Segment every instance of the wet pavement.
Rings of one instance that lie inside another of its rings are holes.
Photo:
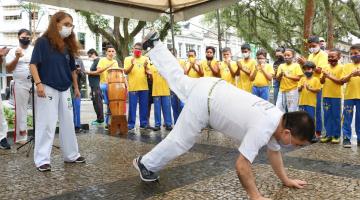
[[[34,166],[32,152],[29,158],[25,156],[27,148],[16,151],[16,145],[9,151],[0,150],[0,199],[62,199],[66,200],[75,199],[205,199],[248,199],[235,173],[234,164],[238,154],[238,148],[239,142],[226,137],[220,133],[209,130],[204,130],[196,144],[189,152],[176,159],[160,172],[160,182],[146,183],[141,182],[138,174],[132,165],[132,159],[147,152],[166,136],[168,132],[164,130],[157,132],[136,129],[135,133],[130,133],[126,136],[109,136],[103,127],[90,126],[90,132],[78,134],[78,141],[81,154],[86,157],[87,162],[82,164],[72,164],[64,163],[61,156],[61,150],[53,147],[52,156],[52,171],[45,173],[38,172]],[[265,196],[274,199],[360,199],[360,148],[354,146],[350,149],[344,149],[340,145],[322,144],[314,144],[298,149],[287,149],[283,151],[283,158],[290,177],[307,180],[309,184],[305,189],[297,190],[284,187],[275,175],[267,161],[265,151],[261,150],[260,154],[255,161],[253,167],[258,188]],[[95,117],[90,102],[82,102],[82,123],[90,123]],[[56,138],[53,145],[58,145],[60,141]]]

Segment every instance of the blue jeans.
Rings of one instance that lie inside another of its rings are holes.
[[[354,106],[356,106],[355,121],[355,129],[357,136],[358,142],[360,139],[360,99],[345,99],[344,101],[343,118],[344,116],[343,127],[342,127],[344,138],[351,139],[351,134],[352,130],[351,129],[351,125],[353,117],[354,111]]]
[[[274,104],[276,104],[277,99],[279,91],[280,82],[276,80],[275,79],[273,83],[274,93]]]
[[[73,107],[73,119],[75,128],[81,128],[80,115],[80,111],[81,99],[80,97],[78,98],[74,98],[72,99]]]
[[[110,110],[108,96],[108,84],[104,83],[103,83],[99,85],[101,86],[100,87],[102,95],[104,102],[107,106],[107,110],[105,119],[105,123],[108,125],[109,123],[110,113],[111,115]]]
[[[323,98],[323,102],[324,120],[324,124],[326,132],[326,136],[329,137],[334,137],[339,138],[341,134],[341,98]]]
[[[144,90],[142,91],[134,91],[128,92],[129,96],[129,103],[128,122],[128,127],[129,129],[133,129],[135,127],[136,117],[137,104],[139,101],[139,109],[140,123],[140,127],[147,127],[148,125],[147,117],[148,115],[148,104],[149,92],[148,90]]]
[[[312,118],[313,120],[315,116],[315,107],[306,105],[299,105],[299,110],[307,112]]]
[[[184,105],[176,95],[175,93],[171,91],[171,101],[173,113],[174,123],[175,124],[180,114],[182,109],[184,106]]]
[[[161,110],[162,110],[165,123],[166,124],[164,125],[168,127],[172,125],[171,110],[170,96],[155,96],[153,97],[154,105],[154,111],[155,123],[155,127],[160,127],[161,125]]]
[[[260,87],[254,86],[252,88],[252,93],[257,96],[263,99],[268,101],[269,99],[269,86]]]
[[[316,123],[316,130],[317,132],[321,132],[323,127],[322,120],[322,112],[321,114],[322,108],[322,102],[321,104],[322,98],[322,90],[318,92],[317,95],[316,113],[316,119],[315,117]]]

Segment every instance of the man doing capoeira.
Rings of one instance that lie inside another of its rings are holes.
[[[143,181],[154,181],[159,179],[158,173],[168,162],[185,153],[194,145],[202,129],[210,125],[213,129],[242,142],[239,148],[240,153],[236,163],[236,170],[241,183],[251,199],[263,199],[255,184],[255,180],[251,166],[261,147],[267,145],[269,161],[275,173],[284,184],[289,187],[302,188],[307,182],[289,178],[285,171],[280,150],[280,144],[299,146],[310,142],[314,133],[314,121],[306,112],[297,112],[283,113],[271,103],[235,87],[218,78],[204,78],[196,79],[185,76],[177,60],[159,40],[156,32],[152,31],[146,37],[143,44],[144,50],[152,48],[148,53],[150,58],[161,74],[167,81],[170,87],[185,104],[185,105],[174,128],[165,139],[156,146],[148,153],[135,159],[133,163]]]

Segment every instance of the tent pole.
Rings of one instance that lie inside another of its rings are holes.
[[[221,37],[221,33],[220,18],[220,13],[219,9],[216,10],[217,20],[218,33],[218,37],[219,53],[219,57],[222,62],[222,50]]]
[[[172,5],[171,0],[169,0],[170,14],[170,24],[171,28],[172,44],[173,52],[172,52],[175,56],[176,49],[175,51],[175,46],[174,31],[174,15]]]

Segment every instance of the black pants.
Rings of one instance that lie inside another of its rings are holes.
[[[95,111],[97,116],[97,121],[99,122],[103,122],[104,120],[103,107],[103,103],[102,94],[99,86],[95,87],[91,87],[91,98],[93,105]]]

